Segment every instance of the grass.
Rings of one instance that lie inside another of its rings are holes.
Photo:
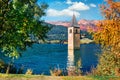
[[[93,79],[98,80],[120,80],[120,77],[114,76],[91,76]]]
[[[110,76],[52,76],[38,75],[32,75],[18,74],[0,74],[0,80],[120,80],[120,77],[118,77],[112,76],[114,77]]]

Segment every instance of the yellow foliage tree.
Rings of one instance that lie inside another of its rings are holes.
[[[116,0],[106,0],[107,4],[103,5],[100,6],[100,8],[102,12],[102,13],[105,18],[104,20],[99,21],[98,25],[97,23],[98,31],[95,33],[94,33],[93,37],[95,42],[102,45],[102,50],[103,48],[102,54],[99,58],[99,63],[98,63],[96,71],[97,71],[97,74],[102,75],[119,75],[120,77],[120,2],[119,2]]]
[[[118,56],[119,58],[120,56],[120,2],[119,2],[112,0],[107,0],[106,2],[108,3],[105,5],[101,5],[101,7],[100,5],[101,9],[103,16],[104,14],[105,20],[100,21],[97,25],[99,29],[98,30],[94,35],[94,38],[95,42],[99,43],[105,48],[103,49],[108,49]]]

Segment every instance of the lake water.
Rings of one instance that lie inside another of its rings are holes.
[[[22,57],[21,57],[14,62],[17,67],[24,66],[25,72],[28,69],[32,69],[33,71],[33,73],[38,74],[44,74],[48,75],[51,73],[49,73],[51,68],[55,68],[56,66],[56,68],[65,69],[70,66],[75,66],[76,62],[80,60],[81,59],[82,66],[81,70],[85,72],[86,71],[90,71],[91,68],[96,66],[98,62],[97,55],[96,55],[99,51],[99,46],[96,46],[98,45],[91,43],[93,44],[81,44],[80,49],[78,50],[73,51],[69,51],[67,47],[67,44],[35,44],[30,48],[29,48],[23,53]]]

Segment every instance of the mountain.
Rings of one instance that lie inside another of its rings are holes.
[[[84,20],[79,20],[78,23],[80,27],[81,30],[89,31],[87,30],[92,29],[94,31],[98,30],[97,29],[96,24],[99,22],[96,20],[88,20],[82,19]]]
[[[83,20],[79,20],[78,23],[79,26],[81,30],[86,31],[88,31],[89,29],[93,29],[91,30],[96,31],[97,30],[96,25],[98,22],[98,20],[89,20],[81,19]],[[59,26],[57,25],[60,25],[65,27],[69,27],[70,26],[70,22],[64,21],[47,21],[47,23],[55,25]]]
[[[64,21],[49,21],[45,22],[47,23],[55,25],[59,25],[67,27],[70,26],[70,22]]]
[[[46,23],[52,26],[51,30],[47,33],[47,38],[48,36],[47,40],[67,40],[68,34],[67,27],[71,26],[70,25],[70,22],[65,22],[67,21],[62,22],[64,21],[58,21],[54,22],[48,22]],[[80,30],[81,38],[85,37],[91,39],[92,39],[92,36],[88,33],[88,29],[93,29],[95,31],[96,30],[96,26],[94,25],[99,21],[91,20],[92,21],[86,20],[82,20],[78,21],[78,23],[80,27],[81,31]]]
[[[67,29],[68,28],[60,25],[52,25],[52,26],[51,30],[47,33],[47,40],[67,40],[68,33],[67,35],[68,32]]]

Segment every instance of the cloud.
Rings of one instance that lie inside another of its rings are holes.
[[[92,7],[96,7],[96,5],[92,3],[89,5]]]
[[[62,10],[52,9],[52,8],[47,10],[47,16],[57,17],[62,16],[73,16],[73,11],[74,13],[76,16],[77,17],[81,16],[80,15],[79,11],[88,10],[90,9],[90,7],[84,3],[80,2],[72,2],[71,0],[67,0],[67,4],[72,4],[70,5],[66,8]]]
[[[81,2],[74,2],[72,6],[71,4],[70,8],[69,6],[68,9],[73,10],[81,11],[82,10],[89,10],[90,9],[89,6],[88,6],[85,4]]]
[[[58,10],[53,9],[49,9],[47,12],[47,16],[51,16],[55,17],[62,16],[73,16],[73,11],[68,9],[64,9],[60,11]],[[75,13],[76,17],[79,17],[80,15],[80,13],[76,11],[74,11],[74,15]]]
[[[72,4],[72,1],[71,0],[67,0],[66,3],[68,4]]]

